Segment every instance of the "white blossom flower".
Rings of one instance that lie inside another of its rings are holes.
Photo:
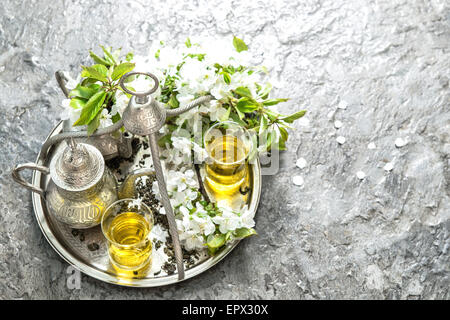
[[[197,214],[193,215],[193,221],[195,221],[199,227],[202,233],[207,236],[213,233],[214,233],[215,229],[216,229],[215,225],[212,220],[209,216],[201,217],[200,218]]]
[[[208,155],[205,149],[199,146],[198,144],[194,143],[193,144],[194,154],[197,160],[201,162],[205,161],[207,159]]]
[[[204,247],[204,243],[203,236],[196,231],[190,230],[180,234],[180,240],[184,242],[185,249],[189,251],[197,249],[202,248]]]
[[[210,106],[202,106],[199,108],[199,112],[205,113],[209,115],[211,121],[223,121],[228,119],[224,119],[224,117],[227,113],[227,109],[223,108],[220,103],[219,104],[217,100],[212,100],[209,105]]]
[[[65,84],[66,88],[70,91],[74,89],[81,81],[81,74],[78,74],[77,78],[72,78],[68,72],[64,71],[63,74],[66,79],[67,80]]]
[[[66,120],[70,119],[72,114],[73,114],[76,109],[75,109],[70,106],[70,99],[64,99],[61,104],[63,108],[63,109],[61,112],[60,116],[62,120]]]
[[[111,114],[112,116],[118,113],[121,115],[122,115],[129,102],[129,98],[123,92],[119,91],[118,90],[115,94],[115,104],[112,106],[111,110]]]
[[[253,228],[255,225],[254,217],[255,213],[247,209],[248,210],[245,210],[241,216],[241,223],[240,227],[247,228]]]
[[[229,231],[233,231],[237,228],[238,228],[240,224],[240,220],[238,215],[230,209],[226,207],[222,207],[220,208],[222,211],[222,215],[219,216],[219,215],[212,218],[213,222],[219,225],[219,229],[221,233],[225,234]]]
[[[103,128],[111,126],[113,124],[112,120],[112,116],[111,115],[108,111],[107,109],[104,109],[101,111],[99,128]]]
[[[186,154],[190,154],[191,153],[192,145],[191,140],[183,137],[173,137],[171,138],[173,146],[173,147],[178,150],[182,153]]]

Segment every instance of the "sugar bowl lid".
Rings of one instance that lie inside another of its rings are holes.
[[[105,169],[105,165],[103,157],[100,151],[95,147],[91,145],[83,143],[77,143],[72,139],[68,142],[68,146],[58,153],[54,157],[50,164],[50,174],[53,181],[59,188],[69,191],[83,191],[95,185],[102,177]]]

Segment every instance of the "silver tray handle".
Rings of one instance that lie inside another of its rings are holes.
[[[15,167],[12,172],[12,176],[13,180],[21,185],[26,188],[41,195],[43,197],[45,197],[45,192],[42,188],[37,187],[26,181],[24,179],[19,173],[25,169],[37,170],[45,174],[49,174],[50,172],[49,168],[35,164],[36,163],[23,163],[25,164],[20,164]]]

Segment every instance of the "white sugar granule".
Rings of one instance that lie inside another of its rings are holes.
[[[334,127],[337,129],[341,128],[343,124],[341,121],[337,120],[334,122]]]
[[[348,105],[346,101],[342,100],[341,100],[338,105],[338,108],[341,109],[345,110],[346,109]]]
[[[297,186],[300,186],[304,184],[304,180],[303,177],[299,176],[294,176],[292,179],[293,183]]]
[[[303,158],[299,158],[296,162],[296,166],[301,169],[305,168],[307,164],[307,161]]]
[[[345,137],[341,136],[338,136],[336,139],[336,141],[340,144],[346,143],[344,142],[346,141]]]
[[[404,146],[408,143],[407,141],[401,138],[397,138],[395,141],[395,146],[399,148],[403,147]]]
[[[356,171],[356,175],[358,179],[363,180],[366,176],[366,174],[362,171],[358,171],[357,173]]]

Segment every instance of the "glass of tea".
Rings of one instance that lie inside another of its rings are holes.
[[[204,145],[208,155],[205,168],[206,173],[205,180],[206,185],[216,194],[225,195],[231,195],[238,191],[248,175],[248,169],[247,160],[253,148],[251,136],[247,130],[242,126],[235,122],[229,121],[224,121],[214,125],[205,132],[204,139]]]
[[[154,223],[154,219],[151,209],[141,201],[133,199],[123,199],[115,202],[106,209],[101,222],[102,231],[108,242],[108,251],[111,262],[114,267],[120,271],[133,271],[136,275],[138,271],[147,270],[151,263],[152,243],[150,237],[150,232]]]

